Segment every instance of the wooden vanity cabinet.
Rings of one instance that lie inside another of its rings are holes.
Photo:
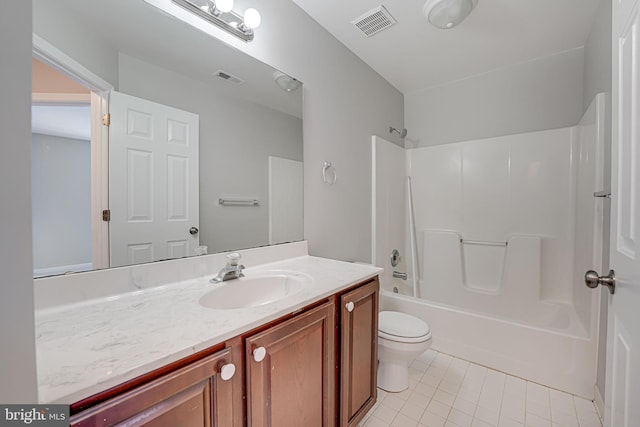
[[[247,392],[247,426],[356,426],[375,404],[377,396],[377,355],[378,299],[379,281],[375,278],[355,287],[345,293],[334,295],[329,303],[305,312],[245,339],[245,349]]]
[[[298,314],[287,316],[227,341],[224,348],[216,352],[215,347],[172,364],[72,405],[72,412],[71,427],[143,426],[166,427],[263,427],[312,427],[355,426],[374,405],[377,397],[377,377],[378,281],[376,277],[301,310]],[[235,374],[228,379],[229,370],[221,371],[230,364],[235,366]]]
[[[378,320],[378,295],[379,283],[377,277],[357,288],[341,295],[339,301],[340,307],[340,349],[339,400],[339,426],[354,426],[358,424],[375,403],[377,398],[377,342]]]
[[[171,427],[175,426],[206,427],[241,427],[243,423],[242,397],[242,367],[234,357],[232,348],[227,348],[202,359],[123,394],[113,398],[71,417],[70,422],[71,427],[125,426],[129,427],[144,426]],[[229,366],[232,362],[236,369],[233,377],[224,380],[230,373]],[[225,365],[224,375],[220,373]]]
[[[283,426],[326,427],[335,425],[335,402],[334,398],[335,384],[335,307],[333,303],[326,303],[318,307],[312,309],[245,339],[247,411],[247,425],[252,427],[259,426]]]

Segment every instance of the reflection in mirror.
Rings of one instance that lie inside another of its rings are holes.
[[[34,275],[39,276],[110,267],[302,240],[302,88],[282,87],[282,73],[165,14],[144,2],[83,0],[34,0],[34,39],[52,51],[43,55],[39,48],[33,63],[33,149],[32,168]],[[107,132],[101,129],[105,102],[111,117]],[[101,81],[110,91],[91,83]]]

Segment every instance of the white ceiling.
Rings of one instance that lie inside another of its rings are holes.
[[[440,30],[427,23],[422,14],[422,10],[425,0],[292,0],[346,46],[400,91],[406,93],[442,84],[517,63],[583,46],[600,0],[480,0],[471,15],[457,27],[450,30]],[[397,24],[369,38],[359,31],[351,22],[382,3],[396,20]]]

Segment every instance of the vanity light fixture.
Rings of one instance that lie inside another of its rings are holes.
[[[223,29],[241,39],[248,42],[254,39],[254,29],[260,25],[261,21],[261,17],[258,11],[253,8],[248,8],[242,17],[233,10],[234,0],[172,0],[172,2],[178,5],[205,20]]]
[[[205,8],[204,10],[209,12],[215,15],[215,16],[219,16],[221,12],[226,13],[233,11],[234,1],[232,0],[216,0],[216,1],[204,6]]]
[[[274,80],[278,86],[287,92],[292,92],[298,89],[302,84],[300,81],[288,75],[278,71],[273,74]]]
[[[478,0],[427,0],[423,8],[423,13],[428,22],[440,29],[450,29],[461,23],[472,11],[478,2]]]

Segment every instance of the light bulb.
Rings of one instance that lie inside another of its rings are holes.
[[[230,12],[233,9],[234,5],[234,0],[216,0],[215,3],[216,8],[221,12],[226,13]]]
[[[244,25],[246,28],[253,29],[258,28],[261,23],[261,17],[259,13],[256,9],[252,8],[248,8],[244,13],[243,19],[244,21]]]

